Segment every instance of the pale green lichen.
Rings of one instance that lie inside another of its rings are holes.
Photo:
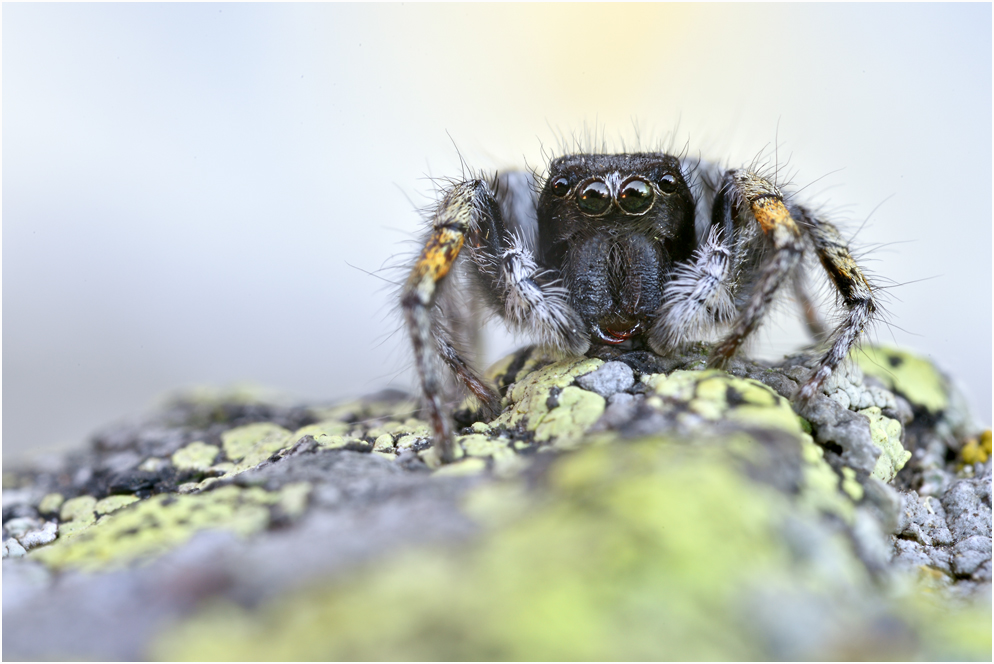
[[[567,449],[578,443],[582,436],[602,415],[606,406],[606,400],[601,396],[574,386],[568,386],[563,388],[557,399],[558,405],[547,413],[535,427],[535,440],[542,442],[551,441],[558,448]]]
[[[414,418],[409,418],[403,421],[388,421],[377,425],[367,431],[365,435],[375,438],[385,434],[398,435],[403,435],[412,434],[422,436],[430,436],[430,426],[424,421]]]
[[[244,535],[259,531],[269,524],[269,506],[277,506],[290,517],[299,516],[304,510],[310,485],[301,483],[287,486],[279,491],[269,492],[257,487],[242,488],[228,485],[205,493],[173,495],[161,494],[120,509],[86,525],[70,538],[63,537],[61,529],[59,538],[54,543],[31,552],[30,557],[54,568],[72,568],[93,571],[112,569],[140,559],[159,555],[187,541],[198,531],[206,529],[222,529]]]
[[[59,517],[61,521],[91,521],[95,520],[95,509],[97,500],[94,496],[84,495],[67,500],[63,503],[60,512]]]
[[[864,374],[876,377],[889,389],[902,395],[915,405],[925,408],[934,414],[944,411],[949,406],[949,383],[930,361],[906,351],[883,347],[868,346],[854,352],[854,357]]]
[[[316,419],[324,421],[367,421],[381,418],[396,421],[402,421],[411,417],[420,409],[416,399],[405,399],[396,401],[369,399],[354,401],[328,407],[314,407],[309,409]]]
[[[394,449],[394,436],[388,433],[385,433],[375,438],[373,446],[373,451],[378,452],[392,452]]]
[[[529,374],[543,367],[565,359],[559,352],[546,347],[536,346],[513,353],[498,361],[485,371],[484,377],[490,383],[502,388],[510,386],[512,378],[515,382],[520,381]],[[526,354],[525,359],[513,377],[506,375],[512,365],[520,358],[522,353]]]
[[[751,486],[714,454],[668,454],[653,442],[616,448],[596,447],[559,460],[549,480],[556,499],[507,525],[466,551],[413,551],[339,585],[329,584],[290,594],[250,611],[225,603],[209,606],[161,637],[151,656],[164,659],[357,659],[502,660],[537,659],[762,659],[744,628],[732,628],[720,619],[744,594],[746,585],[754,576],[790,568],[788,554],[777,545],[776,524],[788,504],[786,498],[772,490]]]
[[[418,443],[426,439],[426,437],[413,434],[408,434],[399,437],[394,445],[397,450],[410,449]]]
[[[788,543],[781,530],[807,512],[785,494],[747,479],[732,459],[736,456],[756,457],[763,446],[743,433],[693,443],[658,438],[586,448],[554,460],[538,497],[520,482],[483,485],[465,498],[466,511],[491,529],[478,542],[455,549],[425,548],[394,554],[388,563],[280,595],[251,608],[218,599],[160,634],[149,654],[159,660],[254,659],[285,660],[764,660],[776,655],[744,617],[755,604],[757,588],[795,601],[817,597],[828,622],[862,611],[860,591],[874,585],[842,532],[823,529],[818,552],[800,552]],[[829,659],[877,659],[882,652],[898,659],[972,657],[989,649],[989,607],[950,612],[942,618],[922,603],[882,599],[874,611],[922,638],[898,641],[869,623],[851,626],[852,639],[825,639],[823,629],[808,656]],[[829,494],[849,503],[815,443],[801,439],[805,465],[821,470],[804,476],[828,479],[822,486],[806,486],[804,492]],[[471,455],[444,472],[457,474],[481,472],[485,459]]]
[[[328,449],[337,449],[342,448],[350,444],[363,442],[358,439],[350,436],[332,435],[325,435],[315,439],[321,448]]]
[[[331,436],[341,436],[348,433],[353,426],[344,422],[336,420],[324,420],[299,428],[293,433],[292,438],[294,441],[298,441],[302,438],[309,435],[320,445],[326,439]]]
[[[801,440],[802,471],[803,479],[797,504],[806,509],[836,516],[846,523],[852,523],[855,514],[854,507],[849,496],[840,492],[840,478],[824,458],[824,450],[805,434]]]
[[[59,493],[51,493],[44,496],[38,505],[38,512],[43,515],[57,514],[65,499],[63,495]]]
[[[508,392],[507,399],[510,407],[491,424],[496,427],[511,428],[523,425],[529,430],[536,431],[550,411],[549,402],[555,387],[563,390],[572,384],[576,376],[591,372],[603,364],[602,360],[591,358],[584,358],[579,360],[562,360],[532,372],[515,382]],[[571,429],[578,434],[583,434],[582,423]],[[574,399],[574,406],[580,400]],[[589,408],[590,401],[584,405]]]
[[[470,457],[440,467],[435,471],[434,475],[440,477],[451,477],[473,475],[481,473],[486,469],[486,460],[481,458]]]
[[[139,497],[132,495],[112,495],[98,501],[94,506],[94,510],[97,515],[101,515],[108,514],[139,501]]]
[[[149,457],[136,467],[139,470],[145,472],[157,473],[161,471],[165,468],[170,465],[170,461],[159,457]]]
[[[179,470],[198,471],[203,472],[209,469],[221,451],[218,446],[206,444],[202,441],[195,441],[175,452],[171,458],[172,464]]]
[[[748,426],[776,428],[795,434],[803,434],[802,422],[792,409],[789,402],[767,386],[755,380],[735,377],[718,370],[692,371],[678,370],[668,375],[654,374],[643,377],[643,382],[652,389],[657,398],[647,402],[661,410],[669,410],[671,404],[685,405],[690,411],[711,422],[729,421]],[[729,403],[729,395],[733,395],[736,403]]]
[[[851,468],[842,466],[841,470],[842,476],[841,487],[850,497],[853,501],[858,502],[864,497],[864,490],[862,486],[856,478],[856,472]]]
[[[281,426],[268,422],[261,422],[247,425],[228,430],[221,435],[222,446],[228,459],[236,463],[236,470],[249,468],[259,464],[274,453],[288,446],[292,434]]]
[[[912,456],[901,444],[901,437],[902,431],[900,423],[892,419],[882,415],[880,408],[873,407],[858,411],[869,419],[871,437],[873,442],[882,452],[871,475],[885,482],[891,482],[896,475]]]
[[[499,452],[500,448],[507,448],[507,440],[494,439],[487,435],[476,433],[457,437],[456,441],[462,448],[467,455],[475,457],[489,457]]]

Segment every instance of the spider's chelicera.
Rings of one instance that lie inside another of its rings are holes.
[[[709,366],[723,368],[761,321],[780,287],[790,282],[812,332],[827,345],[817,368],[796,397],[810,400],[855,343],[875,311],[872,290],[836,228],[809,209],[788,198],[767,179],[747,169],[726,170],[711,162],[679,159],[663,153],[614,154],[576,154],[552,160],[544,183],[525,171],[503,172],[491,179],[473,179],[448,186],[432,216],[430,233],[403,289],[402,304],[430,421],[443,461],[453,456],[452,424],[442,398],[446,374],[450,372],[480,400],[482,418],[497,415],[501,397],[463,360],[455,337],[474,331],[480,309],[490,309],[516,329],[567,355],[584,355],[595,345],[647,347],[662,356],[717,329],[725,333],[710,355]],[[803,287],[802,258],[815,255],[838,291],[845,313],[836,330],[825,334]]]

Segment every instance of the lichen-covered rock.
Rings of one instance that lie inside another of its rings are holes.
[[[826,384],[824,392],[800,408],[789,401],[815,360],[800,355],[775,366],[734,359],[728,372],[703,370],[709,349],[701,344],[674,358],[604,347],[594,357],[566,359],[537,348],[524,349],[497,363],[487,374],[503,396],[503,412],[491,422],[477,422],[471,399],[458,408],[457,462],[441,465],[415,400],[396,391],[334,406],[280,406],[247,397],[210,394],[179,401],[152,417],[105,430],[56,469],[4,471],[4,654],[5,658],[173,659],[990,659],[991,549],[990,435],[972,425],[950,381],[930,364],[902,351],[872,349]]]

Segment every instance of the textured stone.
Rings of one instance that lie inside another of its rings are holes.
[[[30,531],[26,532],[17,538],[23,547],[28,550],[53,542],[56,538],[57,534],[57,524],[53,521],[49,521]]]
[[[954,483],[940,500],[946,512],[948,527],[957,541],[975,535],[991,536],[992,519],[991,502],[991,477],[967,480],[960,480]]]
[[[536,348],[516,352],[490,372],[504,396],[504,412],[493,422],[473,422],[473,401],[464,401],[456,464],[440,465],[415,401],[395,391],[335,406],[283,407],[218,399],[186,401],[104,437],[64,466],[19,475],[5,470],[5,520],[36,517],[45,494],[67,495],[56,541],[4,562],[4,600],[4,657],[22,659],[271,658],[574,659],[985,659],[990,651],[989,461],[962,463],[967,438],[981,440],[951,398],[940,414],[895,396],[857,370],[841,372],[832,388],[851,403],[820,394],[796,412],[789,400],[817,360],[802,355],[775,366],[735,358],[726,371],[701,371],[710,348],[699,344],[672,358],[605,347],[594,358],[562,360]],[[581,380],[615,362],[628,368],[634,384],[606,399]],[[168,460],[193,441],[220,449],[215,458],[180,469]],[[886,448],[904,439],[914,455],[899,472]],[[130,452],[143,460],[117,479],[104,470]],[[871,474],[882,462],[892,464],[889,484]],[[129,484],[137,493],[113,496],[113,487]],[[19,544],[8,537],[5,554]]]
[[[992,541],[989,536],[975,535],[960,541],[952,548],[952,570],[958,576],[971,576],[983,562],[989,562],[992,557]]]
[[[632,368],[620,361],[611,361],[605,363],[593,372],[578,377],[577,382],[582,388],[595,392],[605,398],[617,393],[626,391],[634,385],[635,380]]]

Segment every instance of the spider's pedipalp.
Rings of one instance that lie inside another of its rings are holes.
[[[568,294],[555,271],[540,267],[522,239],[516,235],[509,234],[506,239],[506,245],[500,256],[500,282],[497,288],[503,307],[500,315],[513,327],[535,334],[543,345],[574,355],[583,354],[589,346],[589,340],[585,336],[584,326],[568,303]]]
[[[735,311],[730,285],[732,249],[725,241],[721,227],[713,225],[703,246],[697,249],[691,262],[679,265],[671,278],[664,287],[664,301],[657,320],[650,333],[649,344],[656,352],[662,354],[689,341],[701,337],[713,324],[729,322]]]

